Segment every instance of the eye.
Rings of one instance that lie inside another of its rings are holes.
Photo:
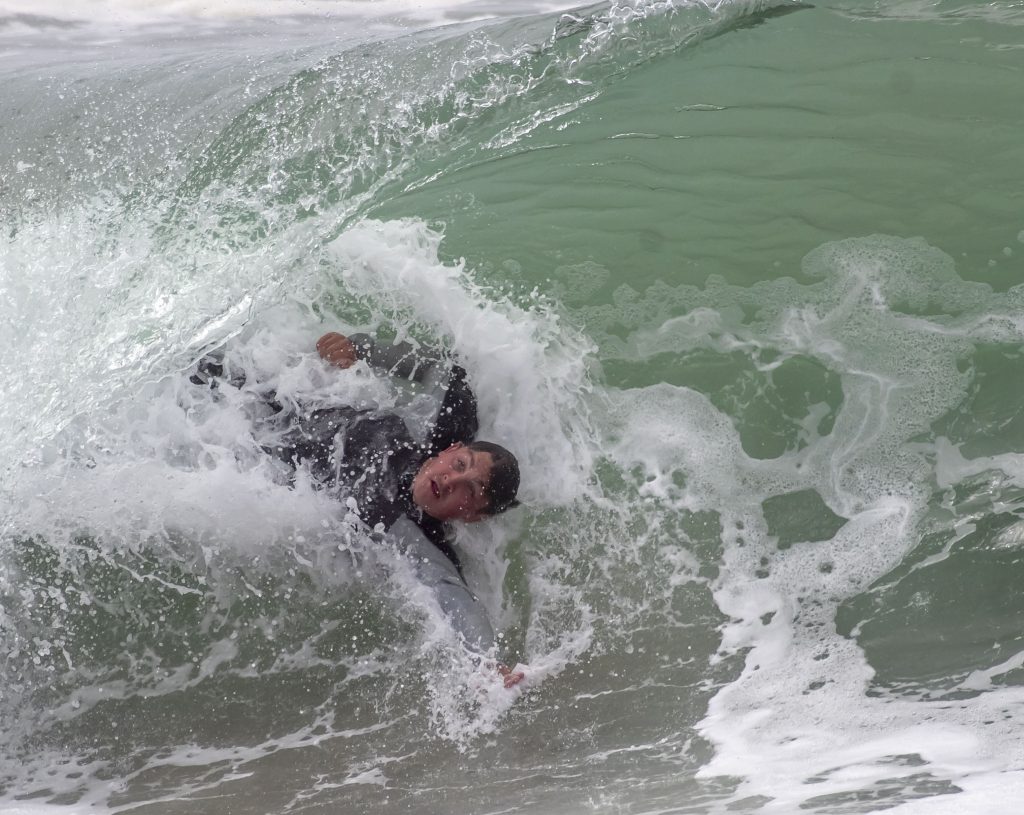
[[[454,463],[453,468],[461,472],[465,470],[467,466],[465,460],[462,458],[457,458]]]

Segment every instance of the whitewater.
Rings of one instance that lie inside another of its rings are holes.
[[[577,6],[557,1],[101,0],[0,3],[0,691],[0,811],[14,815],[376,813],[1017,813],[1024,786],[1024,754],[1016,728],[1024,712],[1024,277],[1023,8],[1012,1],[633,0]],[[347,507],[303,477],[283,480],[259,432],[257,387],[198,389],[188,375],[211,350],[281,401],[380,407],[419,427],[434,405],[427,396],[360,365],[343,372],[323,365],[314,344],[325,331],[364,332],[441,349],[463,365],[480,403],[481,433],[520,457],[523,507],[457,531],[466,576],[525,682],[510,690],[461,641],[406,561],[359,530]]]

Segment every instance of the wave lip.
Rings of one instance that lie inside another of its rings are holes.
[[[197,0],[81,0],[72,5],[56,0],[5,0],[0,6],[0,33],[9,27],[37,29],[64,28],[85,24],[142,25],[176,20],[235,21],[248,19],[325,17],[357,20],[387,20],[408,25],[441,25],[451,22],[552,12],[572,8],[579,4],[555,0],[518,0],[514,3],[498,3],[491,0],[373,0],[230,0],[214,3]]]

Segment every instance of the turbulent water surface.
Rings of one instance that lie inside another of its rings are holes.
[[[1024,385],[1024,7],[1012,0],[829,0],[822,2],[634,0],[581,7],[544,3],[192,2],[32,4],[0,0],[0,706],[0,809],[6,813],[691,813],[1017,813],[1024,788]],[[480,399],[482,433],[521,457],[523,508],[458,532],[468,578],[528,679],[512,691],[466,652],[406,563],[361,535],[345,507],[300,478],[290,485],[266,455],[252,414],[270,389],[286,402],[379,405],[418,423],[430,399],[365,369],[325,370],[313,346],[324,330],[371,331],[443,347],[461,360]],[[187,381],[195,360],[219,346],[249,384],[210,392]]]

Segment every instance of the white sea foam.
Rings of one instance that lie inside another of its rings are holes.
[[[97,208],[29,224],[1,244],[18,324],[5,332],[5,380],[27,416],[3,441],[8,530],[48,536],[58,551],[78,530],[90,530],[114,550],[155,544],[176,557],[180,537],[197,543],[229,567],[273,556],[272,574],[292,569],[334,586],[351,578],[348,561],[334,557],[344,535],[338,508],[304,482],[285,487],[251,436],[252,393],[229,391],[222,401],[194,397],[180,376],[203,350],[228,341],[230,360],[286,397],[322,396],[391,405],[398,397],[361,369],[327,377],[311,346],[320,330],[389,327],[447,345],[465,364],[481,396],[485,433],[521,453],[531,516],[557,513],[575,504],[600,506],[600,518],[531,543],[525,652],[534,687],[607,638],[632,636],[631,621],[688,583],[710,584],[725,619],[717,665],[743,653],[743,673],[717,693],[701,728],[717,751],[702,775],[743,778],[738,795],[769,795],[764,812],[792,813],[812,796],[847,795],[906,782],[922,772],[965,792],[896,806],[895,812],[1011,812],[1006,800],[1018,794],[1020,752],[1007,711],[1024,703],[1019,691],[995,686],[999,672],[1021,665],[1018,654],[970,674],[960,688],[983,695],[941,704],[865,696],[873,672],[859,648],[833,631],[835,607],[899,561],[918,539],[917,523],[933,491],[996,468],[1019,484],[1019,457],[999,454],[971,460],[948,441],[910,443],[962,396],[969,376],[956,364],[975,341],[1021,341],[1021,288],[1002,295],[958,279],[949,258],[917,241],[877,238],[821,247],[804,270],[817,284],[771,281],[747,291],[711,281],[706,291],[682,292],[693,308],[659,327],[645,326],[622,345],[634,360],[694,347],[749,353],[765,376],[790,359],[809,359],[841,377],[844,403],[831,431],[819,430],[829,405],[808,405],[799,444],[774,459],[757,459],[744,445],[738,422],[704,395],[672,385],[606,392],[589,382],[590,341],[565,324],[550,304],[481,289],[464,265],[439,261],[440,234],[418,221],[364,222],[348,230],[318,257],[299,227],[269,247],[231,253],[192,245],[194,266],[183,274],[150,247],[144,223],[95,234]],[[321,667],[350,669],[349,677],[400,675],[407,662],[437,668],[439,681],[408,709],[425,709],[438,733],[460,744],[499,728],[516,699],[463,653],[421,587],[395,563],[389,581],[396,608],[417,632],[414,645],[350,660],[318,654],[315,638],[276,655],[262,676]],[[71,722],[110,699],[154,698],[193,690],[225,673],[252,679],[232,639],[214,639],[195,665],[172,665],[152,684],[85,683],[53,712]],[[230,780],[267,755],[357,735],[334,721],[326,704],[307,725],[274,740],[219,749],[169,747],[141,771],[231,764]],[[762,507],[764,498],[813,488],[830,509],[850,520],[834,537],[777,550]],[[515,514],[484,529],[463,529],[471,579],[497,621],[510,618],[503,549],[519,532]],[[719,514],[726,549],[720,561],[692,552],[692,542],[672,528],[658,540],[664,518],[699,511]],[[346,768],[343,781],[312,779],[303,794],[346,785],[389,785],[391,756],[377,755]],[[627,507],[602,497],[591,475],[610,468],[629,483]],[[636,556],[631,577],[649,593],[628,597],[629,587],[607,578],[612,566]],[[82,276],[78,299],[62,296],[69,259]],[[343,302],[334,316],[307,306],[341,290]],[[81,799],[94,812],[110,792],[98,784]],[[60,655],[56,637],[34,641],[38,656]],[[216,792],[219,777],[174,792]],[[367,318],[350,326],[344,307],[354,301]],[[240,597],[259,597],[261,589],[242,575]],[[383,732],[394,722],[386,715],[359,734]],[[193,586],[164,580],[160,588],[190,595]],[[53,756],[53,777],[76,773]],[[705,559],[720,569],[713,578],[699,577]],[[184,3],[163,5],[173,15],[192,13]],[[629,750],[594,750],[595,762]],[[1017,527],[1008,527],[1001,545],[1013,546]],[[39,756],[36,768],[44,777],[50,756]],[[600,642],[599,627],[622,629]],[[46,807],[16,803],[31,815]],[[603,613],[587,606],[599,594]],[[138,572],[140,583],[164,579]],[[344,699],[344,681],[329,696]]]
[[[398,328],[400,338],[413,326],[448,346],[466,368],[480,404],[481,436],[509,447],[520,459],[522,478],[520,497],[533,511],[569,505],[587,494],[594,447],[587,405],[591,387],[587,360],[593,348],[587,339],[561,325],[556,314],[538,298],[527,309],[494,292],[483,292],[461,262],[448,266],[437,257],[442,235],[417,220],[360,223],[329,244],[327,258],[341,289],[369,303],[377,317]],[[485,673],[482,679],[466,665],[453,673],[474,681],[441,684],[432,690],[435,719],[445,733],[463,738],[495,728],[516,697],[500,691]],[[511,519],[461,529],[459,537],[470,556],[467,574],[495,620],[508,619],[501,592],[506,570],[502,556],[506,540],[515,530],[515,513]],[[528,685],[560,671],[589,645],[591,624],[584,616],[577,629],[559,630],[553,639],[537,638],[542,647],[531,649]],[[449,629],[434,614],[427,643],[451,642]],[[466,691],[478,699],[469,718],[464,714]],[[411,582],[405,589],[411,597],[418,595]]]
[[[104,392],[96,381],[69,375],[62,385],[67,409],[47,415],[58,431],[32,424],[7,441],[13,446],[51,437],[40,451],[7,475],[7,534],[45,540],[50,550],[73,560],[85,551],[76,536],[87,534],[99,554],[142,585],[203,602],[216,595],[227,608],[240,595],[260,600],[263,591],[247,573],[297,574],[333,592],[360,576],[392,598],[392,610],[418,630],[415,651],[381,656],[375,671],[402,671],[405,659],[417,659],[439,678],[427,685],[425,705],[434,733],[462,744],[498,728],[524,689],[558,673],[590,645],[592,621],[584,614],[572,628],[545,618],[545,603],[536,604],[532,625],[547,633],[526,638],[527,684],[512,693],[502,687],[489,660],[481,663],[465,651],[430,596],[402,564],[383,551],[370,559],[385,567],[386,577],[356,569],[346,552],[360,547],[346,527],[346,510],[300,477],[291,486],[264,453],[252,418],[264,410],[262,393],[273,392],[279,400],[393,406],[405,396],[362,364],[345,373],[326,368],[314,352],[315,340],[323,331],[390,328],[447,346],[466,367],[479,396],[483,435],[508,445],[523,461],[523,495],[535,510],[568,505],[587,493],[593,443],[587,409],[590,343],[559,323],[557,313],[540,298],[525,298],[524,305],[478,287],[462,264],[446,265],[437,258],[441,235],[417,221],[359,223],[330,245],[323,258],[323,278],[295,275],[277,298],[204,326],[196,343],[195,318],[182,303],[166,303],[167,331],[185,340],[154,348],[141,371],[122,363],[123,386]],[[226,634],[205,643],[201,658],[176,664],[134,655],[131,670],[92,673],[69,657],[67,635],[59,630],[46,643],[17,639],[21,659],[43,658],[42,671],[61,669],[61,648],[76,676],[72,689],[43,719],[73,723],[111,705],[198,692],[226,676],[249,676],[236,641]],[[459,530],[469,578],[499,628],[509,617],[504,549],[521,522],[514,513],[484,527]],[[181,368],[224,339],[227,370],[246,374],[245,386],[212,391],[190,384]],[[193,756],[173,747],[148,769],[228,761],[237,769],[262,753],[259,747],[204,750]],[[369,308],[369,322],[356,325],[339,315],[319,315],[304,303],[317,292],[337,287],[345,303]],[[258,672],[262,679],[329,664],[316,653],[315,638]],[[163,576],[125,555],[155,553],[166,562],[182,563],[201,583]],[[45,274],[19,291],[26,314],[42,313],[51,281]],[[323,719],[272,745],[275,750],[306,746],[317,725],[332,739],[341,735]],[[140,315],[115,308],[107,318],[123,323],[126,337],[139,328]],[[384,783],[388,769],[368,765],[350,783]],[[52,783],[56,789],[79,787],[56,756]],[[208,281],[192,276],[190,295],[201,303]],[[105,352],[99,345],[81,356],[101,367]],[[82,591],[65,594],[64,602],[98,602]],[[56,327],[77,337],[82,326],[69,318]],[[98,786],[85,797],[99,807],[108,794]],[[132,260],[109,272],[114,282],[130,271]],[[51,348],[45,335],[21,340]],[[260,622],[273,640],[274,618]],[[59,368],[69,361],[54,355],[48,363]],[[333,659],[330,670],[339,671],[347,660]],[[362,674],[352,659],[353,682]],[[25,603],[41,601],[31,589]]]
[[[808,286],[784,279],[758,285],[756,292],[715,283],[702,290],[683,287],[671,294],[689,310],[658,328],[640,328],[623,346],[623,353],[634,360],[702,347],[723,355],[739,350],[758,359],[766,350],[771,363],[756,367],[766,378],[787,359],[810,356],[841,376],[844,401],[830,432],[819,436],[817,420],[802,422],[805,445],[770,459],[754,458],[743,447],[737,416],[728,416],[695,391],[665,384],[611,393],[612,456],[624,470],[641,469],[640,490],[674,511],[713,511],[721,515],[725,550],[714,592],[718,607],[730,620],[722,630],[721,657],[745,652],[743,673],[714,696],[700,728],[717,750],[699,776],[744,778],[735,797],[766,796],[762,811],[787,813],[894,786],[926,778],[936,792],[956,793],[950,812],[1009,812],[1019,791],[1012,773],[1020,754],[1012,720],[1004,714],[1024,702],[1024,690],[996,686],[989,680],[1019,664],[1014,656],[970,677],[969,688],[985,694],[955,703],[915,701],[866,694],[875,672],[856,642],[835,634],[837,606],[898,565],[920,539],[920,525],[935,489],[948,489],[979,473],[1000,473],[1001,483],[1020,485],[1020,455],[1012,453],[969,459],[943,437],[928,445],[914,440],[966,397],[969,375],[959,363],[975,341],[1020,342],[1024,334],[1017,323],[1021,286],[1002,295],[957,277],[951,259],[922,242],[876,237],[824,246],[807,256],[805,273],[822,281]],[[849,520],[828,539],[776,548],[762,508],[765,499],[802,490],[815,490],[830,509]],[[1002,778],[1013,789],[1004,798],[993,794],[995,781]],[[693,567],[685,558],[676,566],[692,579]],[[908,802],[896,811],[933,811]],[[1012,540],[1016,527],[1009,527],[1000,539]]]
[[[786,813],[829,796],[849,795],[925,773],[936,781],[968,789],[955,811],[1010,811],[1003,797],[990,809],[970,809],[993,799],[993,781],[1014,768],[1020,754],[1014,723],[1000,713],[1024,703],[1024,691],[1014,688],[990,689],[978,698],[952,703],[865,696],[874,672],[855,641],[835,635],[836,606],[897,565],[919,539],[918,523],[935,488],[993,468],[1019,478],[1019,455],[998,456],[970,462],[942,439],[933,449],[938,466],[911,440],[965,397],[967,380],[957,361],[992,320],[1015,314],[1019,289],[1002,295],[958,281],[950,259],[920,242],[875,237],[822,247],[807,258],[807,270],[824,282],[804,287],[785,280],[761,287],[757,321],[751,327],[699,308],[656,333],[646,331],[631,341],[638,354],[663,351],[669,332],[679,342],[721,344],[724,335],[769,346],[784,355],[811,355],[842,376],[844,401],[831,434],[811,439],[809,447],[769,460],[752,459],[743,449],[734,423],[694,391],[662,385],[613,395],[614,421],[621,426],[614,454],[623,467],[642,466],[649,489],[670,500],[673,468],[686,472],[686,487],[673,503],[683,509],[713,509],[721,514],[727,546],[714,596],[730,621],[723,630],[722,655],[748,650],[742,675],[717,693],[700,728],[716,747],[715,756],[699,775],[744,778],[736,797],[759,795],[772,799],[759,811]],[[829,540],[776,550],[760,508],[766,497],[808,488],[816,490],[833,510],[851,520]],[[927,309],[937,290],[941,317],[907,319],[900,311],[908,306]],[[934,811],[905,803],[906,812]],[[920,757],[905,765],[898,756]]]
[[[346,292],[368,298],[392,324],[416,323],[428,326],[433,334],[449,343],[468,370],[481,404],[481,436],[508,445],[523,461],[523,499],[536,506],[565,504],[580,495],[592,465],[593,451],[584,438],[589,432],[585,398],[590,390],[586,358],[595,350],[587,338],[567,330],[538,300],[534,311],[526,311],[501,298],[495,302],[474,284],[461,263],[449,266],[437,259],[441,235],[417,221],[370,222],[351,228],[328,247],[331,259],[337,266],[340,285]]]

